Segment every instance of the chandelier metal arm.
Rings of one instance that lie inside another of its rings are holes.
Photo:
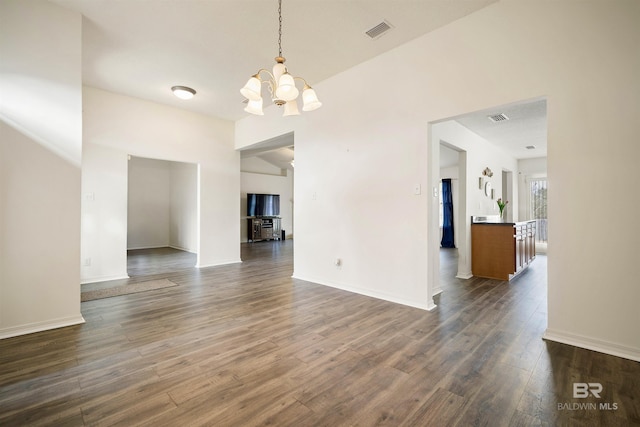
[[[274,76],[269,70],[262,68],[263,69],[259,69],[258,72],[253,76],[259,78],[260,78],[260,73],[264,72],[268,74],[271,80],[275,81],[275,77]],[[259,79],[263,82],[265,82],[261,80],[263,79]]]
[[[304,87],[307,88],[311,88],[311,87],[304,78],[300,77],[293,77],[295,81],[296,80],[300,80],[304,83]]]

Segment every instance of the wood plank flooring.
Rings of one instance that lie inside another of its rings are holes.
[[[206,269],[182,268],[170,273],[160,273],[140,262],[141,277],[166,277],[180,285],[172,288],[81,303],[85,324],[0,341],[0,426],[178,426],[448,426],[528,426],[532,425],[603,426],[640,425],[640,363],[541,340],[546,324],[546,258],[540,255],[528,270],[510,283],[483,279],[455,280],[455,251],[442,251],[443,290],[437,310],[427,312],[291,278],[293,241],[258,242],[241,246],[244,263]],[[601,398],[573,399],[573,382],[602,383]]]

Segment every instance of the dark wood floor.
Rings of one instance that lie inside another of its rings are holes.
[[[207,269],[184,268],[163,275],[180,286],[82,303],[85,324],[0,341],[0,426],[70,425],[223,426],[269,425],[280,426],[434,426],[457,425],[507,426],[554,425],[617,426],[640,425],[640,363],[541,340],[546,324],[546,258],[539,255],[531,269],[510,283],[484,279],[455,280],[455,252],[442,251],[443,292],[436,310],[428,312],[292,279],[292,241],[243,244],[243,263]],[[601,398],[573,399],[573,382],[602,383]]]
[[[128,276],[133,277],[148,276],[171,273],[178,271],[195,267],[197,260],[197,254],[168,247],[162,248],[127,250],[127,264]]]

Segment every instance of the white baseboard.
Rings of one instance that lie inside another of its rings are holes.
[[[126,249],[129,250],[136,250],[155,249],[170,248],[195,254],[198,251],[185,248],[181,247],[168,244],[169,245],[155,246],[149,246],[131,247]]]
[[[197,252],[196,250],[192,250],[187,248],[179,247],[180,246],[169,245],[170,248],[194,254],[197,254]]]
[[[158,246],[141,246],[131,247],[127,247],[126,251],[133,250],[154,249],[159,249],[169,247],[168,245],[162,245]]]
[[[36,322],[7,328],[0,329],[0,339],[4,339],[29,334],[54,329],[85,323],[85,319],[81,315],[69,317],[40,322]]]
[[[543,335],[543,339],[553,341],[591,350],[631,360],[640,362],[640,349],[633,348],[609,342],[578,335],[547,329]]]
[[[461,279],[469,279],[475,276],[470,272],[466,273],[458,272],[456,276],[454,277]]]
[[[201,264],[203,265],[198,264],[194,267],[199,268],[203,268],[214,267],[232,264],[241,263],[243,262],[240,258],[239,260],[235,260],[223,261],[217,263],[209,264]]]
[[[358,294],[408,306],[425,310],[430,311],[437,307],[432,301],[428,301],[424,304],[420,304],[384,293],[369,290],[340,284],[325,282],[311,278],[308,278],[297,276],[294,271],[292,278],[306,281],[321,285],[339,289]]]
[[[86,284],[99,282],[115,280],[128,279],[131,277],[127,275],[119,275],[117,276],[108,276],[96,277],[81,279],[81,284]]]

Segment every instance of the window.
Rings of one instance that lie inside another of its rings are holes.
[[[529,180],[530,198],[530,218],[536,220],[536,243],[547,243],[547,178],[536,178]]]

